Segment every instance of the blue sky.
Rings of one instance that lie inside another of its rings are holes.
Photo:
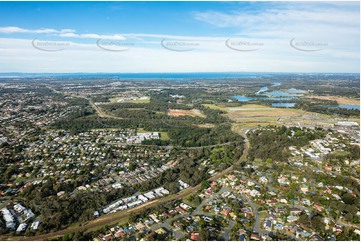
[[[0,72],[244,72],[359,72],[360,21],[359,2],[0,2]]]

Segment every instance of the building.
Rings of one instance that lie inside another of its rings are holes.
[[[17,232],[21,232],[25,231],[25,230],[27,226],[27,224],[25,223],[21,223],[18,227],[16,231]]]
[[[290,222],[291,223],[296,221],[300,218],[297,216],[291,215],[287,217],[287,222]]]
[[[266,230],[271,231],[272,229],[272,222],[270,220],[266,220],[263,225],[265,229]]]
[[[30,228],[34,230],[37,230],[40,224],[40,222],[39,221],[35,221],[31,224]]]
[[[309,189],[307,185],[306,184],[302,184],[300,190],[301,188],[301,192],[306,193],[310,190]]]
[[[190,235],[190,239],[194,241],[199,241],[200,240],[200,236],[199,233],[191,233]]]
[[[259,241],[260,239],[260,235],[257,233],[253,233],[251,236],[251,240],[254,240]]]
[[[9,229],[14,230],[16,225],[15,220],[9,209],[5,207],[0,211],[3,213],[3,217],[5,221],[6,225],[6,228]]]
[[[341,121],[342,122],[338,122],[334,125],[336,126],[347,127],[353,128],[351,127],[357,127],[359,126],[357,122],[353,122]]]

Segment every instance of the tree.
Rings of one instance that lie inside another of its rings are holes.
[[[201,184],[201,188],[203,189],[207,189],[209,186],[209,182],[206,180],[202,180]]]
[[[205,228],[205,229],[202,228],[199,233],[201,240],[205,241],[209,241],[211,237],[211,235],[208,229]]]
[[[179,183],[177,182],[171,182],[167,184],[166,187],[171,193],[177,193],[179,190]]]
[[[266,161],[266,163],[272,163],[273,160],[271,158],[267,158]]]
[[[341,198],[343,199],[341,200],[345,202],[345,204],[351,205],[355,204],[356,199],[357,198],[352,195],[352,194],[345,192],[347,193],[342,194]]]

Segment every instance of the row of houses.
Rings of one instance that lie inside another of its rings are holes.
[[[104,214],[113,213],[115,212],[124,210],[138,206],[150,200],[152,200],[158,197],[162,197],[169,194],[168,190],[162,187],[155,189],[146,193],[138,195],[138,196],[134,195],[126,198],[121,199],[103,209],[102,211]]]
[[[5,219],[6,227],[7,229],[11,229],[11,230],[15,229],[16,224],[14,216],[9,209],[5,207],[1,211],[3,215],[4,221]]]
[[[14,204],[13,209],[6,207],[0,210],[3,215],[3,218],[5,222],[5,225],[7,229],[14,230],[16,229],[16,232],[21,232],[25,231],[28,225],[28,224],[24,222],[27,221],[34,217],[36,215],[30,210],[32,209],[28,209],[20,204]],[[38,229],[40,222],[36,221],[31,224],[31,229],[36,230]],[[21,224],[16,228],[17,222]]]

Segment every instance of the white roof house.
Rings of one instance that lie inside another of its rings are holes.
[[[18,227],[16,231],[17,232],[21,232],[25,230],[27,226],[27,224],[25,223],[21,223]]]

